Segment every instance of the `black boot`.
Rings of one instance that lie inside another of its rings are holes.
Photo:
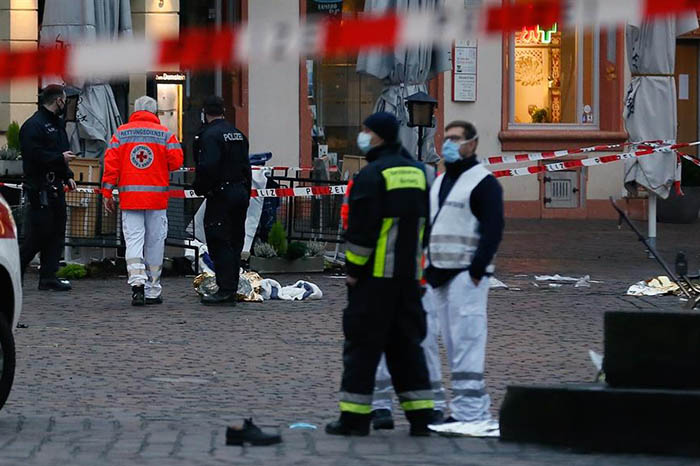
[[[144,285],[138,286],[132,286],[132,306],[143,306],[145,303],[145,294]]]
[[[369,414],[365,415],[345,412],[342,412],[339,419],[326,425],[325,430],[326,433],[331,435],[354,436],[365,436],[369,435],[369,426],[371,418]]]
[[[430,408],[431,409],[423,409],[407,411],[406,416],[410,423],[410,436],[430,436],[431,432],[427,425],[432,423],[434,409]]]
[[[394,429],[394,422],[391,410],[387,409],[377,409],[372,411],[372,425],[375,430],[390,430]]]
[[[230,445],[243,446],[245,442],[254,445],[270,445],[280,443],[282,440],[280,435],[276,434],[269,434],[265,433],[258,427],[253,424],[252,419],[245,419],[242,427],[235,426],[227,427],[226,436],[226,445]]]
[[[61,279],[53,278],[55,279],[40,279],[38,287],[39,290],[66,291],[71,291],[72,287],[69,281]]]
[[[228,293],[220,291],[217,291],[217,293],[210,295],[204,295],[201,299],[201,303],[205,305],[219,305],[236,306],[236,293]]]

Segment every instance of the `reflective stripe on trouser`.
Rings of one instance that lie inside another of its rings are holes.
[[[341,412],[349,412],[357,414],[369,414],[371,410],[372,395],[357,394],[346,392],[340,392],[339,396],[340,400],[339,404]]]
[[[437,288],[428,287],[424,300],[425,306],[432,312],[436,311],[441,328],[441,333],[447,349],[448,360],[451,370],[452,399],[450,403],[451,415],[458,420],[463,421],[485,420],[491,417],[489,412],[491,400],[485,389],[484,379],[485,353],[487,338],[487,305],[489,286],[488,278],[484,277],[478,286],[474,285],[468,271],[458,275],[444,286]]]
[[[444,386],[442,382],[442,376],[438,342],[438,338],[440,331],[440,327],[436,312],[433,308],[429,307],[424,295],[423,300],[423,305],[426,311],[427,325],[427,333],[426,337],[422,343],[430,378],[433,398],[435,403],[435,408],[444,412],[446,411],[446,396]],[[372,409],[392,409],[393,388],[390,375],[386,364],[386,360],[383,354],[376,373],[375,389],[372,404]]]
[[[145,285],[145,297],[154,298],[160,296],[162,289],[160,281],[165,243],[168,227],[166,210],[122,210],[122,224],[126,247],[126,258],[128,277],[128,285],[133,286]]]

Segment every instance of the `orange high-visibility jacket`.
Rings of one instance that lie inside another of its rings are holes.
[[[120,126],[112,138],[105,156],[102,184],[102,191],[105,198],[112,198],[112,190],[116,187],[119,192],[121,210],[159,210],[167,208],[169,196],[169,172],[181,167],[184,158],[182,149],[175,135],[162,125],[156,115],[146,111],[139,111],[132,114],[127,124]]]

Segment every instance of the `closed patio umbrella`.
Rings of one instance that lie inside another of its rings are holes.
[[[658,140],[675,140],[677,133],[677,114],[676,87],[674,78],[676,37],[699,27],[696,13],[680,17],[669,17],[639,24],[628,24],[626,33],[628,60],[632,78],[627,94],[624,113],[626,127],[631,141]],[[634,193],[640,184],[649,191],[649,235],[653,246],[656,235],[656,195],[664,199],[668,197],[675,182],[680,180],[680,168],[673,152],[650,155],[625,162],[625,187]]]
[[[405,98],[419,91],[428,92],[426,82],[441,72],[450,69],[449,54],[447,49],[435,47],[431,43],[415,48],[397,48],[391,53],[372,52],[359,54],[356,71],[371,75],[383,80],[385,87],[375,105],[374,111],[385,111],[396,115],[401,124],[400,139],[403,145],[416,157],[418,140],[418,128],[408,128],[408,113],[405,103]],[[442,0],[365,0],[365,12],[380,12],[392,10],[402,13],[434,10],[442,6]],[[422,151],[424,161],[430,163],[440,161],[434,146],[435,128],[428,128],[425,133]]]

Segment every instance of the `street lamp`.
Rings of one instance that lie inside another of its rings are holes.
[[[423,129],[427,127],[434,127],[434,121],[433,116],[435,108],[437,107],[438,101],[424,92],[420,91],[406,98],[406,105],[408,109],[409,116],[408,127],[418,127],[418,160],[422,162],[423,133]]]

